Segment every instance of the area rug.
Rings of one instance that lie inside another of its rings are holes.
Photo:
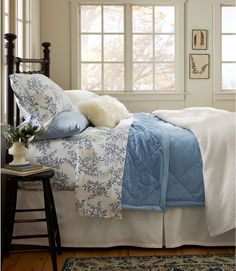
[[[67,259],[62,270],[63,271],[130,271],[197,271],[235,271],[235,255],[230,255],[198,255],[164,256],[139,256],[117,257],[110,257],[88,258],[73,258]]]

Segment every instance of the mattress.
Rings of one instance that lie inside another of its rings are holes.
[[[165,247],[175,247],[183,245],[222,246],[233,246],[235,243],[235,231],[230,231],[216,237],[210,237],[207,227],[204,207],[199,206],[189,207],[168,207],[164,213],[151,211],[131,210],[123,210],[123,219],[109,219],[82,217],[79,214],[76,205],[73,191],[57,191],[53,191],[57,213],[62,243],[62,247],[108,247],[126,245],[131,246],[155,248]],[[18,189],[17,208],[40,208],[43,204],[42,191],[24,190]],[[19,224],[15,224],[14,233],[18,235],[34,233],[44,233],[46,229],[45,223],[24,223],[24,225]],[[23,240],[14,240],[14,243],[19,244],[48,245],[47,239],[27,239]],[[35,212],[26,216],[37,218],[42,214]],[[17,217],[25,218],[25,214],[17,213]]]

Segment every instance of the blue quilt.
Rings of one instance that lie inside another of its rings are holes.
[[[196,137],[188,130],[174,126],[161,120],[156,115],[145,113],[136,113],[134,119],[134,121],[130,128],[128,141],[123,179],[122,196],[122,204],[123,208],[133,209],[154,210],[163,212],[167,206],[191,206],[204,205],[205,201],[204,196],[204,189],[202,169],[202,161],[199,146]]]

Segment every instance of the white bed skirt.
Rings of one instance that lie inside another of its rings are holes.
[[[183,245],[222,246],[235,246],[235,231],[232,230],[222,235],[215,237],[210,237],[207,228],[204,207],[174,207],[168,208],[164,214],[158,212],[146,211],[123,210],[123,220],[89,218],[81,217],[78,212],[75,203],[74,191],[53,191],[59,225],[62,244],[63,247],[97,247],[126,246],[132,246],[153,248],[170,247],[177,247]],[[43,203],[42,191],[22,190],[18,190],[17,208],[40,208],[44,206]],[[46,229],[45,223],[28,223],[26,224],[16,224],[14,230],[14,234],[18,235],[34,233],[45,233]],[[16,244],[48,245],[48,239],[36,239],[14,240],[15,245]],[[17,213],[17,218],[30,217],[36,218],[42,217],[43,213],[37,212],[27,214]]]

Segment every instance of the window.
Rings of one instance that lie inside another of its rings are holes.
[[[30,0],[17,0],[16,3],[16,28],[17,38],[16,43],[17,41],[16,48],[16,52],[17,56],[22,57],[30,57],[30,27],[31,23],[30,18]],[[26,67],[26,65],[23,66]]]
[[[175,90],[175,10],[174,6],[132,6],[132,49],[133,58],[132,62],[133,78],[133,90],[151,90],[149,91],[158,90],[165,90],[170,91]]]
[[[214,91],[219,94],[230,93],[235,93],[236,87],[236,50],[235,52],[236,44],[236,8],[234,0],[215,0],[214,3],[213,25],[214,29],[213,44],[214,55],[213,58],[213,72],[214,78],[213,83]]]
[[[1,32],[3,34],[6,33],[10,32],[10,13],[9,15],[10,8],[10,4],[9,0],[4,0],[6,1],[2,1],[1,5],[3,13],[1,15],[3,16],[3,20]],[[4,60],[5,58],[5,54],[3,46],[5,43],[5,41],[2,34],[1,39],[2,43],[1,57],[1,79],[0,77],[1,90],[3,90],[7,88],[7,83],[5,79],[5,75],[6,73],[5,68],[6,70],[6,65]],[[5,91],[1,91],[1,122],[3,122],[3,124],[6,120],[6,96],[4,92]]]
[[[221,54],[221,74],[222,82],[221,84],[222,90],[229,90],[236,89],[236,33],[236,7],[230,6],[221,6],[221,47],[222,45]]]
[[[4,12],[4,31],[2,32],[7,33],[9,32],[10,17],[9,19],[9,0],[5,0],[3,4],[4,4],[3,8]]]
[[[184,62],[183,33],[177,29],[181,26],[183,30],[183,14],[179,14],[183,9],[183,5],[184,1],[178,1],[168,0],[166,1],[150,2],[132,1],[132,4],[125,1],[112,1],[114,2],[101,1],[101,4],[82,1],[78,1],[78,22],[77,27],[78,39],[78,46],[76,47],[78,59],[77,72],[74,76],[78,78],[78,87],[84,89],[102,92],[120,92],[151,93],[156,92],[172,93],[180,90],[184,91],[183,86],[184,70],[182,66]],[[72,67],[76,58],[72,59]]]
[[[16,9],[16,24],[17,38],[16,42],[17,42],[16,48],[16,52],[19,57],[23,57],[23,47],[24,49],[23,42],[23,29],[24,25],[23,16],[23,0],[19,0],[15,3],[17,4]]]
[[[124,90],[124,6],[98,5],[80,5],[80,11],[81,17],[80,24],[81,64],[81,85],[83,89],[96,90]]]
[[[38,27],[39,25],[39,11],[40,1],[22,0],[6,0],[1,2],[1,8],[2,6],[1,14],[3,21],[1,32],[2,41],[1,46],[2,46],[1,65],[2,70],[1,77],[1,89],[3,90],[1,94],[1,122],[7,122],[6,115],[7,104],[5,92],[7,88],[7,81],[5,77],[6,73],[6,67],[4,59],[5,59],[4,54],[5,39],[3,38],[3,34],[11,32],[12,33],[16,33],[17,37],[15,44],[15,55],[21,57],[32,57],[40,55],[39,40],[39,36],[40,32]],[[24,69],[29,68],[29,64],[25,64]]]

